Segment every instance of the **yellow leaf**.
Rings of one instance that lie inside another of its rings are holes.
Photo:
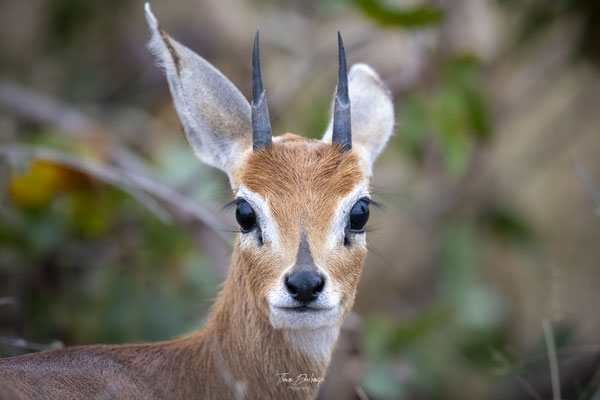
[[[48,161],[37,160],[33,162],[24,174],[11,176],[9,183],[9,192],[15,201],[24,206],[32,207],[44,205],[58,192],[66,188],[72,175],[74,172],[58,164]]]

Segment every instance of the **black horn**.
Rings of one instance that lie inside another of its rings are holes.
[[[260,68],[259,49],[259,33],[257,30],[255,37],[253,51],[253,97],[251,105],[252,113],[253,143],[253,150],[257,151],[263,148],[270,146],[272,142],[272,134],[265,91],[263,87]]]
[[[338,84],[335,99],[333,123],[332,142],[339,145],[343,153],[351,149],[351,109],[348,88],[348,84],[346,60],[343,42],[340,32],[338,32],[339,65],[338,80]]]

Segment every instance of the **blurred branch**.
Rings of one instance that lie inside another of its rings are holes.
[[[186,223],[189,216],[198,221],[211,230],[224,241],[229,241],[227,236],[222,230],[222,223],[207,210],[188,198],[184,197],[171,188],[144,176],[109,165],[104,165],[94,161],[88,160],[58,151],[18,145],[7,145],[0,148],[0,155],[10,159],[19,158],[48,160],[74,169],[117,187],[129,194],[141,203],[163,222],[168,223],[172,222],[172,214],[177,216]],[[157,198],[169,206],[169,212],[157,202]]]
[[[144,191],[162,200],[170,205],[174,214],[178,214],[184,217],[191,217],[200,222],[219,236],[224,242],[229,243],[229,238],[223,231],[224,227],[222,222],[211,212],[189,198],[182,195],[175,190],[163,184],[144,176],[126,171],[121,171],[124,175]]]
[[[600,400],[600,369],[597,369],[594,373],[588,385],[584,388],[580,397],[579,398],[581,399]]]
[[[18,145],[7,145],[0,148],[0,153],[10,161],[17,159],[37,159],[50,161],[58,164],[63,165],[93,177],[117,187],[129,194],[141,203],[159,219],[165,223],[171,223],[171,217],[168,212],[161,207],[154,199],[136,187],[124,176],[123,172],[114,167],[87,160],[54,150],[29,147]]]
[[[542,320],[542,326],[548,354],[548,360],[550,368],[551,381],[552,387],[553,400],[561,400],[561,387],[558,362],[556,351],[556,347],[553,333],[552,328],[547,320]]]
[[[0,298],[0,306],[15,304],[16,304],[17,301],[16,298],[12,297],[4,297]]]
[[[62,348],[65,345],[60,341],[56,340],[47,345],[34,342],[31,342],[21,338],[14,338],[0,337],[0,344],[15,347],[22,348],[30,350],[39,351]]]
[[[217,276],[224,277],[227,273],[227,262],[221,249],[229,247],[230,237],[225,232],[225,224],[215,217],[214,213],[204,208],[175,189],[159,182],[152,176],[150,168],[125,146],[111,146],[105,154],[105,158],[109,163],[101,163],[55,150],[29,147],[14,144],[0,148],[0,156],[34,159],[45,159],[77,170],[119,188],[130,195],[142,204],[155,216],[164,223],[172,223],[174,217],[183,225],[192,230],[211,260]],[[0,106],[27,120],[37,123],[54,125],[58,131],[75,136],[86,138],[99,133],[103,135],[109,134],[121,138],[121,134],[117,135],[112,128],[102,121],[97,121],[74,107],[55,99],[38,93],[14,83],[0,80]],[[147,120],[153,124],[160,124],[149,116],[144,115],[142,119]]]
[[[592,199],[596,207],[595,210],[596,215],[600,216],[600,190],[597,188],[585,167],[578,161],[575,155],[571,154],[569,156],[570,160],[576,171],[576,172],[588,193]]]
[[[116,137],[122,138],[123,134],[116,134],[115,130],[104,122],[96,120],[77,108],[62,101],[39,93],[15,83],[0,79],[0,106],[26,120],[34,123],[52,125],[57,131],[74,136],[88,138],[96,134],[106,135],[111,134]],[[108,150],[107,159],[121,167],[124,161],[128,162],[124,166],[127,170],[133,169],[144,172],[150,171],[146,165],[138,161],[130,162],[136,158],[132,156],[132,152],[125,146],[118,146],[114,145]],[[164,129],[161,124],[150,116],[144,111],[135,109],[136,117],[150,122],[159,125],[158,129]]]
[[[76,109],[61,102],[55,99],[30,90],[12,82],[0,80],[0,107],[4,108],[22,117],[35,122],[55,125],[59,129],[70,134],[83,137],[88,136],[93,132],[98,130],[99,126],[91,119]]]
[[[498,350],[492,349],[491,351],[494,359],[502,364],[502,366],[508,370],[510,374],[515,380],[524,390],[531,397],[536,400],[542,400],[542,398],[531,385],[527,381],[515,366],[511,364],[507,357]]]
[[[360,400],[369,400],[369,399],[365,392],[363,388],[359,386],[356,386],[355,391]]]
[[[517,381],[518,385],[512,384],[500,390],[492,396],[492,400],[528,400],[532,398],[539,399],[556,399],[557,385],[564,398],[589,398],[579,396],[582,392],[582,383],[586,382],[593,386],[597,382],[594,377],[600,364],[600,357],[596,354],[570,354],[556,351],[556,368],[558,369],[559,362],[561,367],[559,380],[556,378],[548,379],[548,361],[544,360],[534,362],[525,369],[524,365],[519,366],[511,365],[506,358],[494,350],[494,357],[502,362],[503,366],[508,366],[511,374]],[[520,372],[522,370],[526,372],[527,382]],[[589,392],[593,392],[597,387],[591,386]]]

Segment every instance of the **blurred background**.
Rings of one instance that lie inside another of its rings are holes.
[[[343,32],[349,64],[366,61],[378,71],[394,94],[397,117],[396,132],[374,168],[373,195],[385,208],[373,211],[368,236],[370,248],[354,309],[345,324],[320,399],[600,399],[600,42],[600,2],[593,0],[361,0],[247,1],[155,0],[151,7],[167,32],[214,64],[249,97],[253,33],[260,28],[263,78],[267,89],[274,133],[292,132],[315,138],[323,134],[337,77],[336,30]],[[67,345],[165,340],[201,327],[226,271],[237,226],[231,211],[220,208],[232,198],[225,175],[196,161],[185,141],[165,80],[145,46],[149,37],[141,0],[5,0],[0,3],[0,357]]]

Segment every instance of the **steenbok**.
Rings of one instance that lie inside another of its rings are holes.
[[[374,160],[383,149],[393,129],[394,118],[391,97],[377,74],[368,65],[356,64],[347,75],[343,43],[339,36],[339,74],[332,119],[322,140],[308,139],[289,133],[273,138],[259,64],[258,33],[254,41],[253,62],[253,98],[250,104],[230,81],[204,59],[166,35],[146,4],[146,16],[152,32],[150,47],[165,71],[174,102],[189,143],[200,160],[225,172],[231,184],[240,232],[235,244],[227,279],[212,309],[207,325],[198,331],[174,340],[145,344],[83,346],[67,348],[0,360],[0,398],[5,399],[270,399],[315,398],[331,357],[344,316],[351,310],[367,250],[365,226],[369,216],[369,181]]]

